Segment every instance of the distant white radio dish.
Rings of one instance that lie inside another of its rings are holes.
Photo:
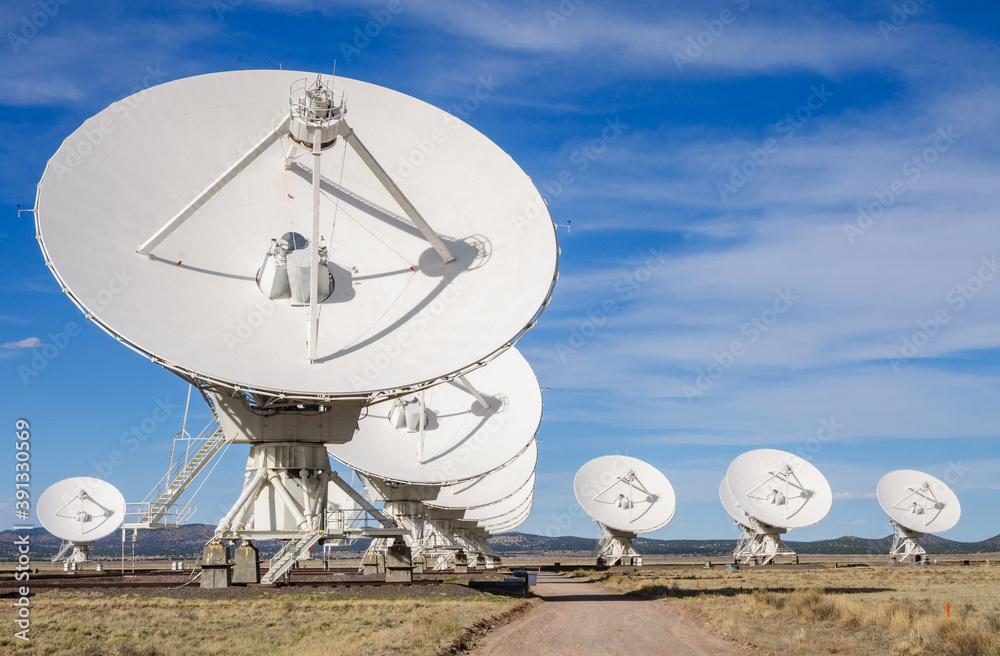
[[[538,452],[536,442],[532,440],[528,447],[511,462],[500,469],[474,479],[442,488],[435,499],[425,502],[428,507],[448,509],[473,509],[496,503],[514,494],[525,486],[534,475]]]
[[[73,548],[72,554],[67,558],[67,562],[84,562],[89,560],[89,546],[95,541],[108,536],[120,527],[124,519],[125,503],[123,495],[112,485],[100,479],[88,477],[77,477],[62,480],[48,487],[38,498],[36,510],[40,522],[53,535],[71,544]]]
[[[896,470],[884,475],[877,485],[877,498],[882,508],[889,516],[894,529],[893,543],[889,555],[900,556],[901,562],[911,555],[918,556],[927,553],[919,544],[920,538],[927,534],[944,532],[954,527],[960,519],[961,509],[957,495],[943,482],[928,474],[913,470]]]
[[[602,527],[602,537],[598,545],[599,561],[610,565],[631,564],[639,557],[630,544],[638,534],[659,530],[670,522],[676,512],[676,498],[672,487],[666,477],[651,465],[635,458],[615,455],[596,458],[583,465],[574,478],[574,491],[578,504]]]
[[[776,555],[794,553],[781,542],[780,535],[791,529],[806,527],[819,522],[827,515],[832,505],[832,491],[827,481],[815,466],[796,455],[775,449],[758,449],[741,454],[731,463],[720,489],[720,497],[725,508],[741,527],[741,537],[734,555],[745,563],[758,560],[765,564],[771,562]]]

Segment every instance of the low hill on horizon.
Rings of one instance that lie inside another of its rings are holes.
[[[192,524],[173,529],[140,531],[135,546],[135,556],[145,558],[197,558],[206,542],[211,538],[215,527],[207,524]],[[571,536],[549,537],[525,533],[514,532],[494,536],[488,543],[499,555],[522,556],[559,552],[592,552],[596,544],[596,539]],[[667,540],[637,538],[633,543],[638,552],[647,555],[684,555],[714,557],[731,555],[736,543],[735,539]],[[808,542],[786,541],[787,545],[799,554],[868,555],[888,554],[892,536],[874,539],[844,536],[840,538]],[[1000,552],[1000,535],[978,542],[958,542],[930,535],[921,540],[921,544],[933,555],[992,553]],[[31,555],[33,560],[48,560],[58,551],[61,541],[40,527],[31,531]],[[94,555],[103,558],[121,557],[122,549],[121,532],[117,533],[96,542],[90,549]],[[0,531],[0,560],[10,561],[17,559],[16,532]],[[365,551],[368,540],[357,540],[353,544],[332,548],[335,553],[345,556]],[[273,555],[280,547],[279,541],[259,541],[257,545],[262,555]],[[125,542],[126,558],[132,555],[131,532]]]

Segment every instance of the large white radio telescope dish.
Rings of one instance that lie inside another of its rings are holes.
[[[289,399],[365,398],[374,393],[389,393],[471,370],[507,346],[529,328],[551,292],[558,262],[554,226],[533,183],[505,152],[473,128],[438,108],[392,90],[346,78],[308,92],[309,107],[302,108],[314,74],[267,70],[228,72],[181,79],[145,90],[139,102],[113,105],[88,120],[64,142],[45,168],[35,206],[38,235],[48,263],[66,293],[103,329],[160,364],[212,388]],[[314,186],[312,172],[321,151],[309,147],[312,134],[295,112],[319,121],[317,144],[326,150]],[[312,234],[319,235],[316,308],[310,288]],[[329,107],[331,94],[344,104]]]
[[[741,454],[731,463],[727,473],[726,481],[735,501],[747,514],[760,522],[776,528],[791,529],[806,527],[818,523],[827,515],[832,505],[832,491],[829,484],[817,468],[807,461],[791,453],[773,449],[758,449]]]
[[[515,348],[511,348],[484,367],[468,374],[466,380],[470,388],[457,380],[435,386],[413,396],[372,404],[359,424],[356,436],[350,442],[328,446],[329,453],[339,461],[368,477],[408,484],[442,486],[479,477],[510,463],[533,444],[542,414],[541,391],[529,364]],[[489,407],[484,408],[473,392],[477,392]]]
[[[599,564],[642,564],[639,555],[632,547],[632,541],[638,534],[656,531],[670,522],[676,511],[676,498],[671,484],[661,472],[651,465],[635,458],[619,455],[599,457],[586,463],[578,471],[574,479],[574,492],[579,505],[600,525],[602,533],[598,543]]]
[[[574,492],[577,500],[585,511],[603,526],[632,533],[644,533],[656,531],[668,524],[676,512],[676,499],[673,488],[665,476],[651,465],[635,458],[617,455],[596,458],[583,465],[574,477]]]
[[[759,449],[744,453],[733,460],[720,484],[719,495],[725,510],[738,524],[741,536],[734,551],[734,556],[746,563],[753,562],[770,563],[778,555],[795,555],[782,541],[780,536],[789,530],[815,524],[827,515],[832,505],[832,490],[823,475],[809,462],[791,453],[773,449]]]
[[[925,534],[944,532],[954,527],[960,519],[961,509],[957,496],[947,484],[928,474],[913,470],[898,470],[887,473],[877,484],[877,498],[882,508],[889,516],[894,529],[893,541],[890,551],[890,556],[899,556],[901,561],[912,555],[917,558],[926,552],[918,543]]]
[[[719,494],[723,505],[728,514],[740,525],[748,528],[752,528],[752,521],[744,510],[737,502],[729,488],[727,479],[724,477],[720,484]]]
[[[877,486],[877,497],[881,506],[893,521],[907,529],[923,533],[941,533],[949,530],[957,524],[961,515],[960,503],[956,495],[947,484],[928,474],[913,470],[898,470],[889,473],[882,477]]]
[[[490,505],[466,510],[463,519],[479,521],[481,523],[490,523],[497,519],[522,510],[532,503],[534,494],[534,474],[527,483],[512,495],[500,501]]]

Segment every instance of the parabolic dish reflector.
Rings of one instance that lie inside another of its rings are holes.
[[[328,445],[330,455],[363,475],[396,482],[420,485],[446,485],[479,477],[510,463],[533,443],[542,415],[541,391],[529,364],[516,349],[511,348],[485,366],[468,374],[466,379],[490,406],[485,410],[472,393],[458,380],[434,386],[411,398],[385,401],[368,406],[367,415],[359,423],[355,436],[349,443]],[[407,409],[418,409],[420,394],[424,395],[425,423],[422,432],[419,425],[397,427],[393,420],[400,415],[401,403],[408,402]],[[422,460],[417,455],[423,433]]]
[[[606,527],[632,533],[645,533],[659,530],[670,522],[676,512],[676,497],[671,484],[661,472],[651,465],[635,458],[619,455],[598,457],[584,464],[577,473],[574,480],[574,490],[577,501],[591,517]]]
[[[530,503],[526,508],[495,519],[485,520],[479,522],[480,528],[487,531],[492,534],[497,534],[513,530],[525,522],[530,515],[532,507]]]
[[[719,492],[721,501],[725,509],[730,516],[740,524],[748,528],[753,528],[744,510],[740,507],[728,486],[727,479],[724,477],[721,483]]]
[[[877,497],[881,506],[893,521],[907,529],[921,533],[941,533],[954,527],[960,519],[961,510],[958,498],[948,485],[931,475],[913,470],[899,470],[890,472],[881,478],[877,486]]]
[[[120,527],[124,519],[125,501],[119,490],[112,485],[100,479],[89,477],[75,477],[57,482],[46,489],[37,500],[36,511],[38,518],[47,531],[58,538],[74,543],[89,543],[108,536]]]
[[[529,482],[514,494],[499,502],[478,508],[466,510],[463,518],[467,520],[484,521],[492,520],[523,509],[532,502],[534,489],[534,474]]]
[[[424,502],[428,507],[448,509],[472,509],[496,503],[514,494],[525,486],[533,476],[537,460],[537,443],[533,439],[528,447],[511,462],[502,468],[484,476],[442,488],[435,500]]]
[[[763,523],[778,528],[793,529],[809,526],[819,522],[827,515],[832,505],[832,491],[828,482],[819,470],[809,462],[791,453],[773,449],[758,449],[741,454],[730,465],[726,478],[730,490],[737,503],[748,514]]]
[[[274,238],[299,243],[312,224],[311,154],[301,149],[287,168],[288,135],[261,147],[289,113],[289,88],[314,74],[285,71],[238,71],[190,77],[150,88],[95,115],[66,139],[45,168],[35,205],[38,234],[49,265],[64,289],[100,327],[162,365],[216,386],[298,398],[360,397],[451,376],[491,357],[528,328],[550,295],[558,261],[554,227],[536,187],[508,155],[486,137],[448,113],[412,97],[360,81],[336,78],[346,92],[346,122],[455,258],[448,265],[361,156],[341,138],[321,156],[320,234],[334,283],[333,294],[320,304],[314,364],[309,358],[310,307],[268,298],[258,287],[257,276]],[[147,255],[136,252],[191,205],[192,213]],[[251,153],[255,159],[220,186],[229,169]],[[295,250],[288,258],[289,271],[300,263]],[[206,191],[218,189],[201,205],[197,201]]]

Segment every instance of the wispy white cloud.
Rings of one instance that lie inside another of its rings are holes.
[[[106,23],[55,22],[52,28],[42,31],[15,53],[8,49],[0,50],[0,62],[6,73],[0,81],[0,104],[8,106],[52,106],[97,105],[96,109],[147,87],[191,74],[196,70],[197,61],[190,51],[191,44],[218,34],[223,23],[188,16],[174,19],[116,19],[116,28],[110,31]],[[112,51],[115,56],[104,56]]]
[[[22,349],[37,348],[43,344],[39,338],[35,337],[30,337],[18,341],[5,343],[0,346],[0,348],[9,349]]]

